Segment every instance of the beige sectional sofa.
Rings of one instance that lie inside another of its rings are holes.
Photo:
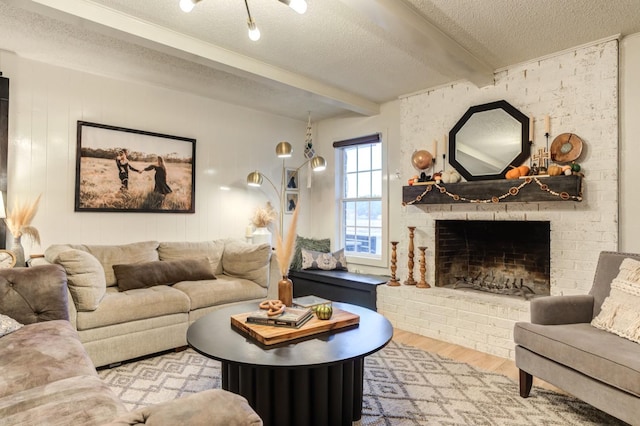
[[[68,291],[65,271],[58,265],[46,265],[30,268],[0,269],[0,384],[0,425],[42,426],[94,425],[117,426],[142,425],[167,426],[184,425],[257,426],[263,423],[244,397],[219,389],[211,389],[178,399],[128,412],[120,399],[98,376],[94,367],[78,337],[78,333],[68,321]]]
[[[32,264],[52,263],[61,265],[66,270],[70,297],[69,317],[92,361],[98,367],[186,345],[186,332],[189,325],[209,312],[229,304],[273,297],[278,287],[268,285],[279,280],[269,244],[253,245],[234,238],[200,242],[165,242],[149,241],[118,245],[97,245],[55,244],[46,249],[44,258]]]

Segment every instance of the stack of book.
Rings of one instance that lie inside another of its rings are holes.
[[[313,309],[315,307],[322,305],[331,305],[332,303],[331,301],[314,295],[307,295],[309,296],[304,296],[293,299],[293,305],[297,307],[304,308],[309,308]]]
[[[267,310],[261,310],[249,313],[246,319],[246,322],[255,324],[294,328],[299,328],[313,317],[313,312],[311,308],[300,308],[286,307],[283,313],[273,316],[267,315]]]

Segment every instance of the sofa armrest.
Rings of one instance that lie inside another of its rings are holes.
[[[531,317],[531,322],[535,324],[546,325],[552,325],[578,323],[590,323],[593,317],[593,310],[594,298],[590,295],[572,295],[568,296],[553,296],[543,297],[532,300],[530,305]]]
[[[177,425],[184,426],[204,425],[237,426],[258,426],[263,424],[262,420],[249,405],[245,398],[230,392],[219,389],[212,389],[164,403],[141,408],[121,416],[104,426],[127,426],[138,425],[161,426],[173,426]]]
[[[4,269],[0,269],[0,312],[11,317],[24,324],[29,324],[43,321],[63,319],[69,321],[68,308],[68,300],[67,277],[63,268],[57,265],[36,266],[38,267]]]

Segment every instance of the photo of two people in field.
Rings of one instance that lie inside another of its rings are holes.
[[[83,127],[79,163],[79,180],[77,202],[79,209],[114,211],[155,211],[188,212],[193,210],[193,163],[192,158],[193,144],[181,141],[165,140],[146,135],[127,135],[116,142],[113,133],[104,135],[105,129],[100,128]]]

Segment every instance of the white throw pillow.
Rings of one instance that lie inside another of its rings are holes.
[[[24,326],[14,319],[6,315],[0,314],[0,337],[4,336],[17,330]]]
[[[54,262],[61,265],[65,270],[67,274],[68,287],[74,302],[78,311],[95,311],[106,292],[106,285],[105,272],[99,261],[91,254],[81,250],[72,249],[59,253]]]
[[[615,334],[640,344],[640,262],[630,258],[625,258],[620,266],[618,276],[612,281],[610,294],[604,301],[601,308],[601,312],[590,322],[593,326]]]

